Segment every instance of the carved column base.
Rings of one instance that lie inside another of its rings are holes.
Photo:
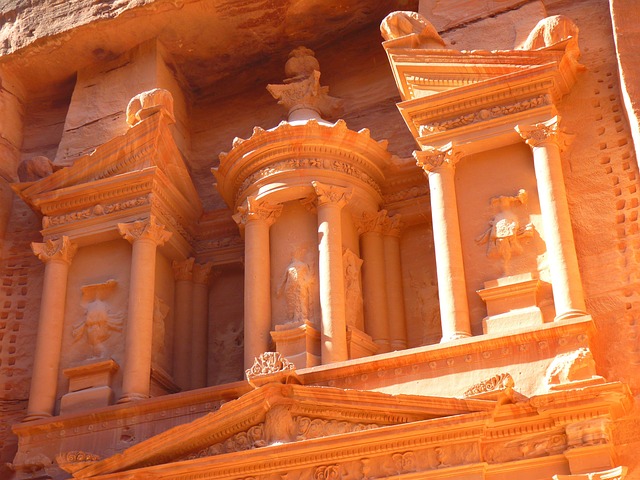
[[[501,333],[515,329],[533,327],[543,324],[542,312],[538,306],[538,294],[541,283],[539,279],[534,279],[531,273],[509,276],[486,282],[484,290],[476,291],[486,303],[488,316],[483,319],[483,333]]]
[[[349,359],[361,358],[377,354],[379,351],[379,345],[375,343],[369,335],[354,327],[348,326],[347,329],[347,342]]]
[[[63,373],[69,380],[69,392],[61,398],[60,407],[60,414],[72,413],[97,408],[104,407],[113,404],[114,394],[111,385],[113,374],[118,370],[119,366],[114,360],[110,360],[98,362],[82,366],[65,369]]]
[[[276,351],[280,353],[298,369],[316,366],[321,364],[320,333],[310,322],[306,321],[303,324],[292,327],[288,325],[277,325],[275,331],[271,331],[271,336],[276,346]]]

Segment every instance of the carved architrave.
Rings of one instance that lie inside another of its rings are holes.
[[[193,271],[195,258],[192,257],[182,261],[173,260],[172,267],[174,272],[174,276],[177,281],[192,281],[193,277]]]
[[[436,172],[439,168],[452,167],[462,158],[462,153],[454,147],[451,142],[441,148],[429,147],[419,151],[414,151],[414,156],[417,165],[427,172]]]
[[[51,261],[59,261],[70,265],[73,258],[78,248],[76,244],[71,242],[70,238],[66,236],[55,239],[50,239],[42,243],[32,242],[31,247],[33,252],[42,262],[47,263]]]
[[[151,240],[158,246],[162,245],[170,239],[172,233],[166,230],[165,226],[157,222],[156,217],[152,215],[146,220],[142,220],[129,223],[118,223],[118,229],[121,235],[128,241],[133,244],[135,242],[141,240]]]
[[[539,435],[525,439],[520,438],[491,444],[484,448],[484,458],[489,463],[501,463],[514,461],[560,454],[566,450],[567,446],[567,436],[561,433],[549,432],[550,433]]]
[[[515,127],[516,131],[531,148],[539,147],[546,143],[554,143],[559,145],[559,136],[558,117],[554,117],[548,121],[532,125],[519,125]]]
[[[257,200],[255,196],[250,196],[245,200],[244,204],[238,207],[238,212],[233,217],[234,221],[240,226],[245,226],[250,221],[261,221],[266,222],[269,226],[273,224],[282,212],[283,205],[274,205],[265,200]]]
[[[337,204],[340,208],[346,205],[351,197],[352,193],[351,189],[334,185],[331,185],[313,181],[312,185],[317,195],[318,201],[318,207],[327,204]]]

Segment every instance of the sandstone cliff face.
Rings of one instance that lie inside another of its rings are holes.
[[[11,462],[17,445],[9,425],[20,420],[27,400],[43,269],[28,247],[31,241],[39,241],[40,219],[10,191],[8,183],[16,181],[19,161],[42,155],[65,165],[123,130],[126,103],[136,89],[126,83],[115,99],[95,86],[112,74],[115,83],[128,81],[117,69],[132,60],[128,52],[147,41],[161,46],[163,66],[148,74],[164,79],[183,94],[181,112],[182,148],[199,195],[207,212],[227,209],[213,185],[210,169],[218,165],[217,153],[229,150],[234,137],[249,137],[254,127],[271,128],[285,118],[264,87],[281,80],[283,59],[290,48],[302,44],[314,48],[323,70],[322,83],[331,86],[331,94],[344,100],[344,119],[352,130],[368,128],[375,139],[389,138],[389,150],[409,166],[415,145],[395,105],[399,98],[378,33],[378,21],[391,9],[418,9],[418,2],[313,1],[299,2],[173,0],[139,0],[111,2],[5,1],[0,11],[0,134],[0,412],[0,462]],[[640,295],[637,263],[640,258],[638,168],[634,139],[638,143],[637,61],[628,33],[635,13],[633,2],[607,1],[512,1],[456,2],[420,1],[419,10],[431,20],[454,49],[511,49],[521,44],[537,21],[546,15],[563,14],[573,19],[580,28],[581,63],[587,68],[559,109],[564,127],[573,138],[563,165],[577,251],[589,311],[593,316],[599,333],[595,353],[599,375],[628,383],[637,396],[640,391]],[[426,225],[410,229],[403,239],[404,282],[411,347],[438,342],[440,334],[432,234]],[[233,267],[222,275],[226,281],[215,293],[210,310],[230,320],[227,324],[212,327],[210,364],[221,365],[209,377],[211,385],[242,379],[241,354],[225,346],[239,344],[242,319],[242,271]],[[640,412],[616,426],[614,435],[621,446],[619,463],[638,468]],[[88,116],[80,106],[88,99],[97,106]],[[420,179],[417,187],[427,189],[426,179]],[[410,252],[427,250],[419,259]],[[640,478],[636,469],[629,478]]]

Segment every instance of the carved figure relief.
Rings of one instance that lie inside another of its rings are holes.
[[[286,304],[287,318],[287,322],[296,326],[304,324],[306,322],[313,322],[312,303],[312,288],[315,283],[315,275],[311,266],[304,261],[304,249],[297,249],[293,256],[293,259],[286,269],[276,290],[276,296],[280,297],[284,294]]]
[[[345,282],[345,291],[346,317],[347,325],[362,330],[364,325],[363,303],[363,299],[361,279],[361,269],[363,262],[356,254],[349,249],[346,249],[343,255],[343,261]]]
[[[421,338],[420,346],[435,342],[434,337],[439,335],[440,311],[437,293],[434,283],[429,282],[421,271],[410,272],[409,276],[414,302],[412,312],[412,316],[420,326]]]
[[[528,193],[521,188],[516,196],[501,196],[492,198],[490,202],[494,215],[490,221],[488,229],[475,239],[478,245],[487,245],[487,257],[492,258],[501,258],[506,270],[511,257],[515,255],[520,255],[523,251],[521,239],[533,237],[534,227],[532,223],[521,225],[518,213],[514,212],[515,207],[527,205]]]
[[[72,327],[72,334],[74,343],[79,341],[84,338],[87,344],[91,347],[93,356],[100,357],[107,354],[105,342],[110,338],[113,332],[121,332],[123,324],[123,313],[112,313],[106,300],[112,296],[117,284],[116,280],[109,280],[105,283],[86,285],[81,288],[82,294],[82,299],[86,311],[83,319]]]
[[[168,304],[157,295],[154,300],[153,325],[153,336],[152,341],[154,356],[156,358],[163,358],[166,352],[166,347],[165,332],[166,334],[165,320],[169,312],[170,308]]]

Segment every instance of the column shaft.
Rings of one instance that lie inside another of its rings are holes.
[[[557,119],[555,118],[548,122],[532,126],[518,126],[517,130],[532,149],[546,246],[556,313],[556,320],[584,314],[586,309],[574,241],[562,170],[560,149],[558,144]]]
[[[386,271],[384,258],[384,244],[381,232],[377,229],[360,234],[363,260],[362,270],[363,290],[365,325],[365,330],[379,347],[379,353],[390,352],[390,342],[386,280]]]
[[[440,150],[416,152],[417,164],[428,171],[432,214],[432,223],[436,261],[442,332],[442,342],[470,336],[471,332],[466,289],[466,285],[454,179],[454,163],[457,159],[449,145]]]
[[[43,288],[40,311],[29,400],[25,421],[34,420],[53,416],[56,399],[64,320],[68,272],[71,259],[77,247],[70,243],[66,236],[61,239],[41,244],[32,244],[33,251],[46,263],[43,282]]]
[[[388,313],[390,344],[391,350],[399,350],[407,348],[407,341],[406,320],[404,304],[404,295],[403,290],[399,232],[397,234],[393,233],[385,233],[383,237],[384,243],[385,269],[385,274],[387,291]]]
[[[210,263],[205,265],[194,265],[193,308],[192,336],[191,367],[191,388],[202,388],[207,386],[208,346],[209,337],[208,333],[209,315],[209,278],[212,267]]]
[[[190,380],[192,364],[191,360],[192,340],[196,337],[192,334],[193,288],[192,270],[195,259],[191,258],[180,262],[174,261],[173,266],[176,279],[175,290],[174,324],[173,347],[173,380],[184,390],[191,388]]]

